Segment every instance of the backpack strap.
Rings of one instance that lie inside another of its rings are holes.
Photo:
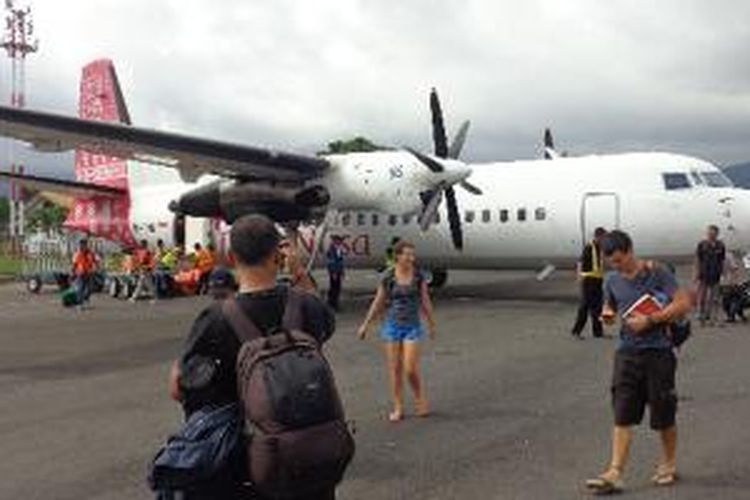
[[[263,334],[257,326],[241,309],[236,299],[232,296],[224,301],[222,305],[222,312],[224,316],[228,321],[238,339],[242,342],[248,342],[263,337]]]
[[[293,288],[287,288],[285,308],[281,325],[286,331],[298,330],[302,330],[303,322],[303,314],[302,307],[306,294]]]

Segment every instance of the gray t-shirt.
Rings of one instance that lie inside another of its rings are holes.
[[[633,279],[629,279],[616,272],[607,272],[604,285],[604,302],[615,309],[621,317],[633,304],[645,294],[651,294],[664,305],[670,303],[679,287],[676,279],[673,273],[663,266],[657,265],[652,268],[640,271]],[[629,329],[623,321],[621,329],[618,350],[663,349],[672,349],[672,343],[666,333],[664,325],[660,325],[647,332],[636,334]]]

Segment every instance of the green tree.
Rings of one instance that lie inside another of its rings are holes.
[[[359,136],[350,139],[333,141],[328,143],[327,150],[318,153],[322,155],[329,154],[343,154],[357,152],[370,152],[388,149],[384,147],[377,145],[365,137]]]
[[[8,198],[0,197],[0,226],[8,223],[9,211],[9,202]]]
[[[67,209],[58,205],[45,201],[36,207],[29,213],[27,214],[26,221],[27,228],[31,230],[36,230],[47,231],[60,229],[67,216]]]

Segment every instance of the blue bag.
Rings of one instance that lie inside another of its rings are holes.
[[[238,403],[233,403],[217,408],[210,407],[194,412],[178,433],[170,437],[157,453],[152,462],[148,477],[148,482],[153,491],[168,490],[190,490],[220,474],[241,458],[245,450],[243,434],[243,421]]]

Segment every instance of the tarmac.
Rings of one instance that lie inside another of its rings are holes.
[[[396,425],[384,421],[388,406],[384,367],[377,335],[363,343],[354,336],[377,280],[372,273],[352,273],[346,283],[345,310],[339,317],[337,334],[327,346],[349,417],[356,425],[357,455],[338,491],[339,500],[570,499],[586,497],[581,481],[601,470],[608,460],[611,419],[608,393],[614,338],[573,340],[569,333],[575,311],[576,289],[571,273],[559,273],[539,284],[530,273],[453,272],[447,287],[436,294],[438,339],[424,344],[423,370],[434,414],[426,419],[409,418]],[[95,295],[92,308],[82,312],[62,308],[54,292],[30,297],[19,284],[0,287],[0,498],[75,500],[151,498],[145,480],[148,462],[162,441],[179,426],[183,413],[167,396],[166,373],[206,298],[189,298],[133,304]],[[750,462],[748,458],[750,403],[750,326],[698,329],[679,357],[680,483],[671,489],[658,489],[648,483],[658,452],[657,438],[644,426],[637,432],[623,498],[658,499],[750,498]]]

